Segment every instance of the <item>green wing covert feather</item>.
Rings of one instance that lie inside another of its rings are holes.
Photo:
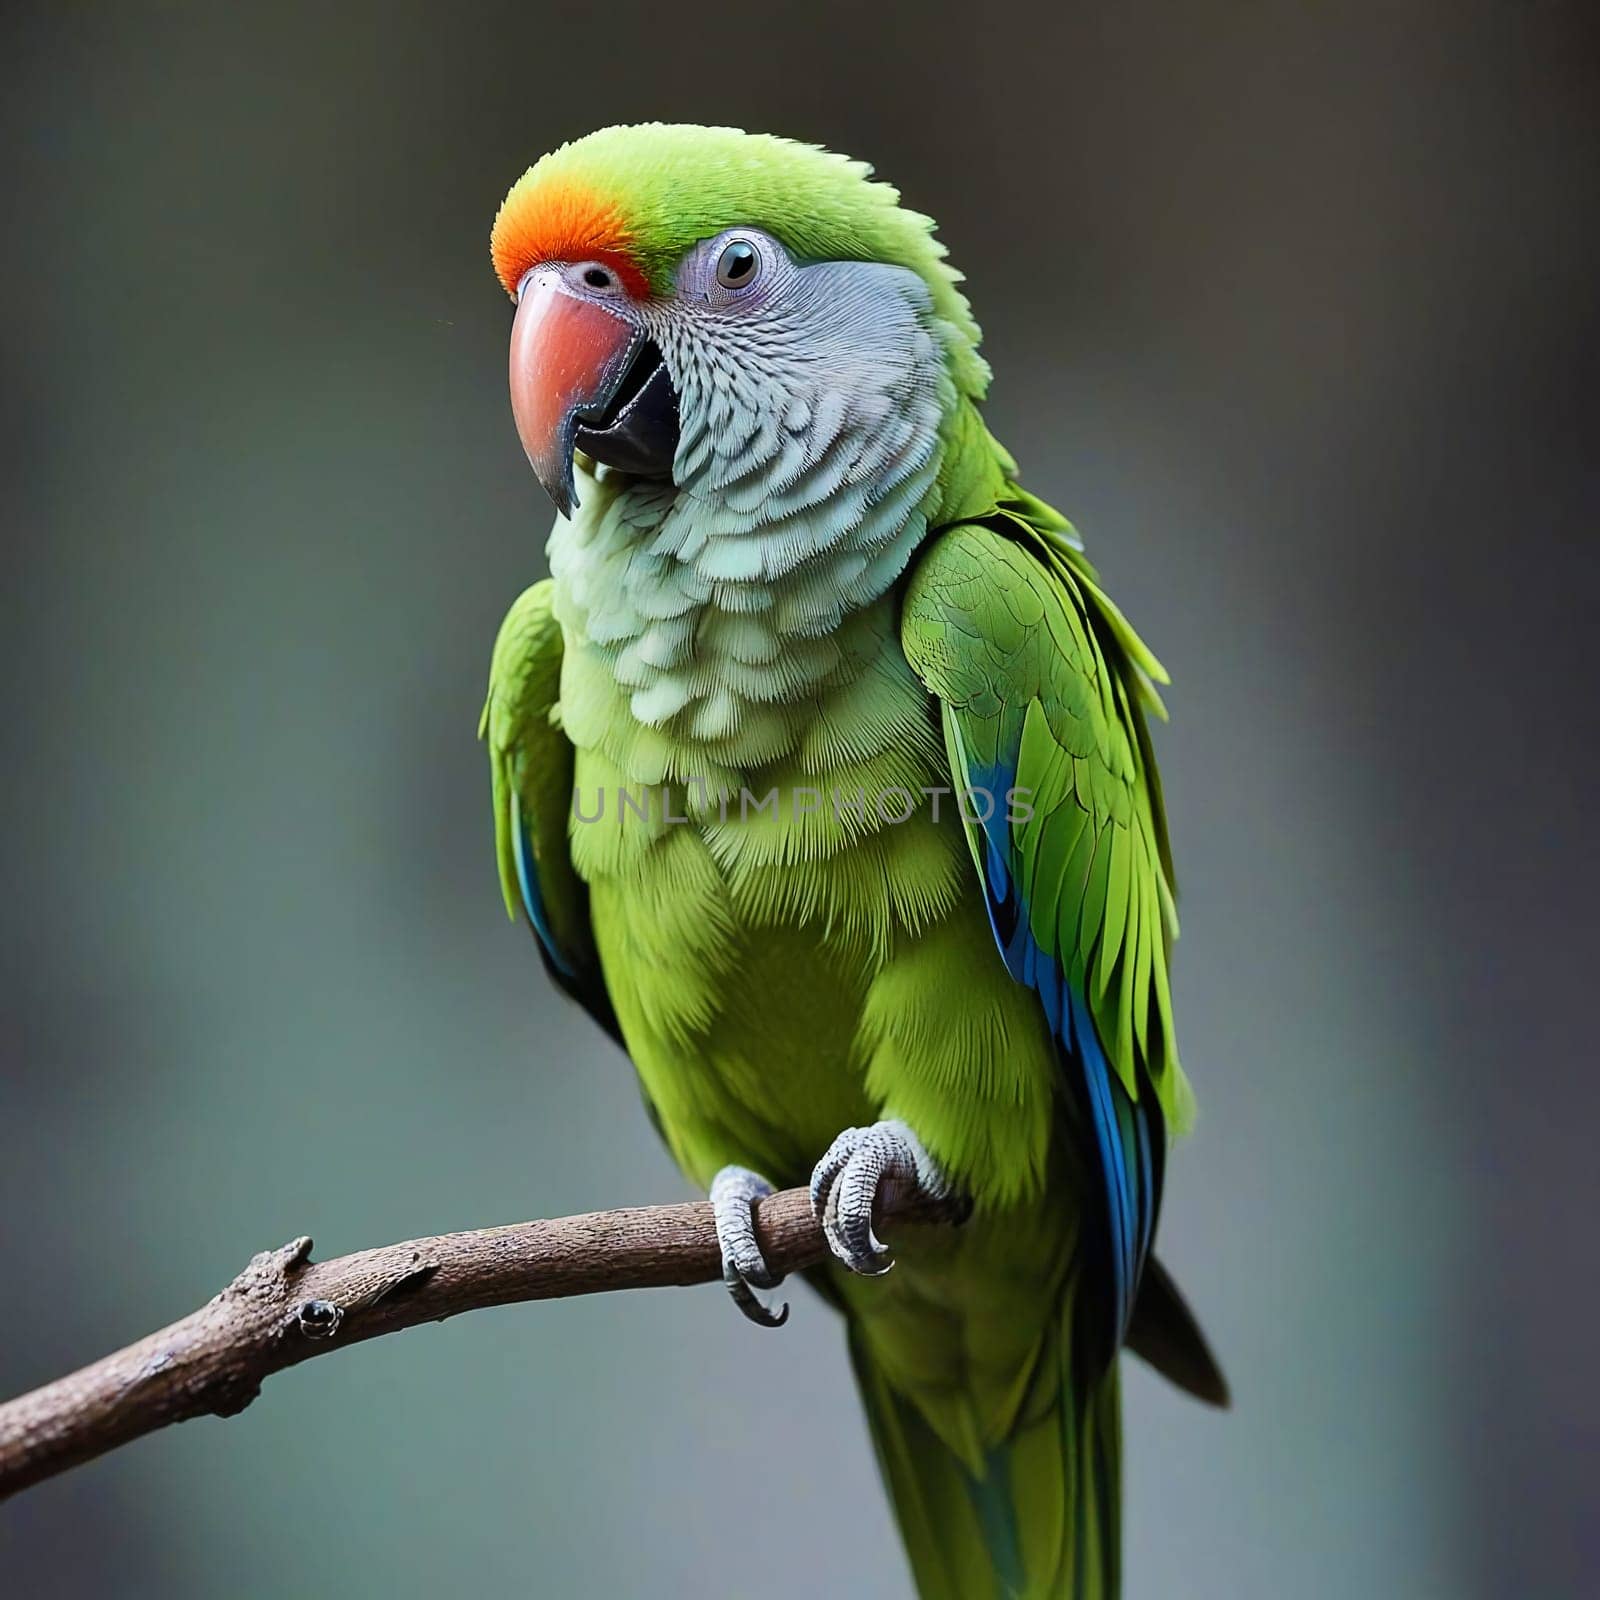
[[[500,629],[493,652],[489,689],[478,732],[489,746],[499,878],[509,915],[524,914],[535,934],[542,959],[557,983],[584,1006],[619,1044],[620,1032],[599,968],[588,917],[587,890],[573,869],[568,842],[574,751],[555,719],[563,654],[561,630],[552,612],[553,584],[547,579],[527,589],[512,606]]]

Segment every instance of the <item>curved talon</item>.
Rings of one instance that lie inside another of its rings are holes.
[[[949,1192],[948,1183],[909,1126],[893,1119],[865,1128],[849,1128],[839,1135],[813,1171],[810,1188],[813,1211],[836,1258],[859,1275],[880,1276],[891,1268],[895,1258],[874,1232],[874,1211],[882,1191],[912,1197],[940,1198]]]
[[[747,1319],[763,1327],[780,1327],[787,1321],[789,1309],[787,1302],[774,1311],[765,1306],[754,1290],[775,1288],[783,1279],[768,1267],[755,1234],[753,1208],[756,1201],[774,1193],[772,1185],[757,1174],[743,1167],[729,1166],[718,1171],[710,1190],[723,1266],[723,1280],[736,1306]]]
[[[782,1327],[788,1319],[790,1305],[785,1300],[775,1312],[765,1305],[746,1281],[730,1266],[724,1269],[724,1282],[735,1305],[748,1320],[757,1325],[768,1328]]]
[[[824,1229],[835,1254],[856,1272],[863,1275],[882,1275],[893,1266],[893,1257],[875,1233],[873,1214],[887,1163],[881,1144],[864,1142],[835,1183]]]

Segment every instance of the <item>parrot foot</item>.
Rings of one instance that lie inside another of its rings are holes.
[[[839,1135],[814,1170],[809,1186],[813,1211],[837,1260],[860,1275],[881,1275],[893,1266],[893,1255],[876,1236],[872,1215],[880,1198],[941,1200],[951,1194],[950,1185],[920,1141],[904,1122],[889,1119],[866,1128],[849,1128]]]
[[[760,1326],[775,1328],[785,1324],[790,1309],[786,1303],[773,1312],[756,1296],[755,1289],[774,1289],[783,1279],[768,1268],[755,1234],[753,1208],[756,1201],[774,1193],[773,1186],[759,1175],[743,1167],[729,1165],[717,1172],[709,1191],[721,1253],[724,1282],[736,1306],[746,1318]]]

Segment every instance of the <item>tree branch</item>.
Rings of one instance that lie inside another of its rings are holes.
[[[255,1257],[231,1284],[195,1313],[93,1364],[0,1406],[0,1499],[160,1428],[204,1414],[237,1415],[256,1397],[264,1378],[323,1353],[479,1308],[624,1289],[699,1284],[721,1279],[720,1256],[710,1204],[694,1203],[615,1210],[417,1239],[313,1264],[306,1236]],[[829,1254],[805,1190],[791,1189],[758,1202],[755,1227],[769,1266],[785,1275],[818,1264]],[[958,1221],[950,1207],[924,1204],[909,1209],[886,1207],[885,1216],[900,1224]]]

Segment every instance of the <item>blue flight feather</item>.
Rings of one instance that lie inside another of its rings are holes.
[[[1016,785],[1013,766],[972,767],[966,775],[971,792],[978,798],[972,816],[981,823],[986,908],[996,945],[1012,978],[1038,992],[1052,1033],[1080,1069],[1106,1194],[1116,1343],[1126,1335],[1155,1220],[1156,1191],[1148,1107],[1132,1101],[1108,1061],[1083,995],[1068,981],[1062,962],[1044,952],[1031,931],[1027,903],[1020,898],[1009,864],[1010,836],[1006,797]],[[986,795],[990,803],[985,817],[982,802]]]
[[[1092,1021],[1076,993],[1069,991],[1074,1036],[1089,1092],[1092,1116],[1110,1203],[1113,1273],[1119,1339],[1128,1326],[1138,1269],[1135,1233],[1143,1231],[1143,1220],[1136,1220],[1139,1207],[1133,1189],[1133,1180],[1115,1104],[1111,1070],[1103,1052]]]
[[[576,976],[574,968],[558,946],[551,931],[537,878],[532,868],[532,849],[520,812],[517,796],[513,790],[509,798],[511,833],[515,868],[524,907],[533,928],[549,960],[561,975],[570,979]]]

